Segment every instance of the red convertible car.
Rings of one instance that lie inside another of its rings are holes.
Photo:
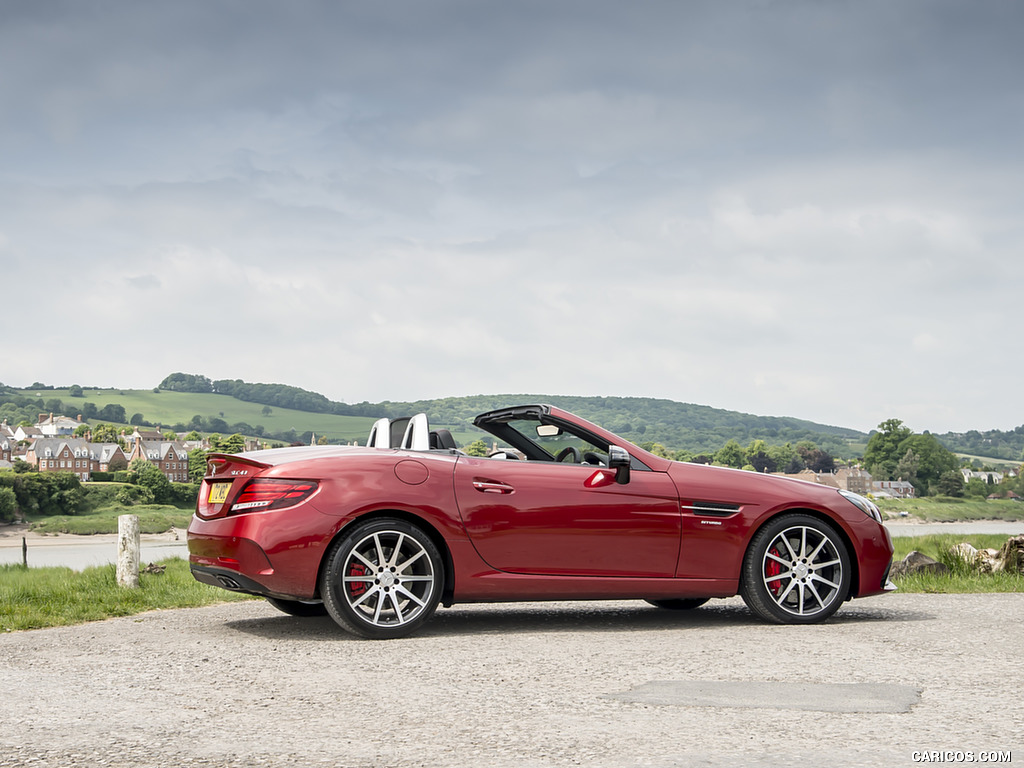
[[[490,434],[497,450],[486,458],[461,453],[447,429],[431,430],[425,415],[376,422],[365,446],[292,447],[232,455],[212,453],[188,534],[191,570],[197,580],[230,590],[260,595],[285,612],[299,616],[327,612],[343,628],[367,638],[394,638],[416,631],[431,617],[439,603],[585,599],[642,599],[665,609],[692,609],[712,599],[740,594],[750,609],[768,622],[809,623],[828,619],[845,600],[894,590],[888,576],[894,547],[876,506],[861,496],[821,485],[732,469],[672,461],[652,454],[593,424],[551,405],[525,405],[483,413],[473,423]]]

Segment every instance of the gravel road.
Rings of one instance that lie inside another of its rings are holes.
[[[1010,751],[1015,762],[1024,764],[1024,705],[1021,657],[1024,595],[908,595],[894,594],[848,603],[828,624],[806,627],[769,626],[755,620],[738,599],[717,601],[693,612],[672,613],[638,602],[540,603],[443,608],[419,636],[393,641],[364,641],[347,636],[327,618],[295,619],[258,602],[159,612],[72,627],[0,635],[0,766],[262,767],[465,766],[475,768],[574,766],[910,766],[917,750]]]

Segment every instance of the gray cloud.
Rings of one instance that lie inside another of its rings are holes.
[[[1024,278],[1021,225],[1022,55],[1016,39],[1024,10],[1001,2],[751,2],[734,3],[466,2],[145,4],[42,2],[0,10],[0,139],[7,151],[0,179],[0,260],[11,285],[27,290],[44,276],[75,275],[76,297],[40,317],[36,336],[10,336],[2,344],[6,383],[85,381],[151,388],[171,369],[296,384],[352,401],[509,391],[660,396],[758,413],[792,415],[867,429],[893,415],[920,429],[1011,428],[1022,420],[1007,404],[1024,370],[1006,348],[1017,324],[1015,297]],[[176,323],[155,356],[137,360],[144,329],[124,321],[131,301],[167,310]],[[76,311],[83,311],[111,343],[104,357],[69,347],[59,330]],[[213,359],[199,343],[229,318],[239,342]],[[130,372],[109,364],[133,356]]]

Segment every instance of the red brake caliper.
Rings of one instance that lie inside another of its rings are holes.
[[[367,587],[365,582],[357,581],[349,582],[350,597],[357,597],[361,595],[366,591]],[[355,577],[364,577],[367,573],[366,567],[359,563],[351,563],[348,576]]]
[[[782,565],[776,559],[766,558],[765,573],[766,580],[773,577],[780,575],[782,571]],[[777,596],[780,592],[782,588],[782,579],[777,579],[766,583],[768,587],[773,594]],[[773,547],[768,553],[777,557],[781,557],[781,553],[778,549]]]

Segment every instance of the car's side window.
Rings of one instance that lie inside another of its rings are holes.
[[[570,464],[586,464],[596,466],[607,466],[608,462],[607,446],[597,445],[585,436],[572,433],[552,424],[543,424],[534,420],[511,421],[509,425],[539,449],[531,459],[537,460]]]

